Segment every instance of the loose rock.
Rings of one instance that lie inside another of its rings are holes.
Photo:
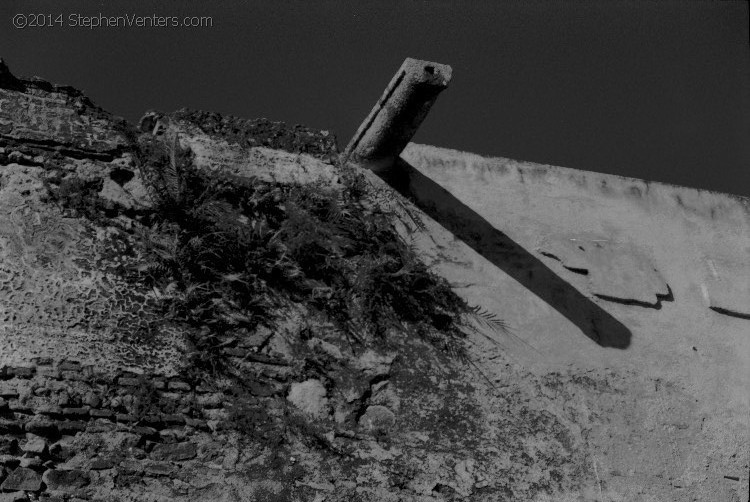
[[[292,384],[287,399],[298,408],[303,411],[318,418],[324,418],[328,416],[329,412],[328,400],[326,396],[327,392],[323,384],[319,380],[311,379],[306,381]]]

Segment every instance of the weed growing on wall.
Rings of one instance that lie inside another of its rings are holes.
[[[443,280],[430,272],[400,237],[385,212],[361,203],[367,189],[362,178],[350,169],[343,172],[343,189],[318,184],[284,185],[200,170],[193,165],[190,152],[182,149],[175,138],[163,142],[149,138],[141,141],[140,166],[155,203],[153,225],[144,232],[143,241],[149,261],[143,268],[143,279],[152,286],[176,293],[169,298],[171,315],[196,327],[209,328],[207,335],[273,323],[274,308],[283,296],[320,311],[365,344],[384,338],[391,328],[422,335],[439,331],[447,340],[459,336],[458,320],[468,309]]]
[[[196,168],[191,151],[181,148],[175,136],[160,138],[142,135],[134,149],[141,174],[151,196],[154,207],[137,215],[139,221],[130,232],[143,261],[123,275],[157,294],[165,320],[190,327],[193,346],[191,367],[200,372],[225,373],[228,369],[220,349],[224,337],[253,331],[260,325],[273,326],[281,304],[291,301],[301,303],[330,319],[352,339],[366,345],[385,342],[390,333],[409,333],[427,338],[444,348],[457,347],[462,334],[458,328],[461,315],[471,310],[452,291],[446,281],[430,272],[393,226],[391,217],[368,199],[368,183],[351,167],[341,167],[342,186],[279,184]],[[102,183],[70,178],[52,180],[48,185],[52,199],[74,215],[86,217],[98,225],[117,215],[110,203],[97,195]]]

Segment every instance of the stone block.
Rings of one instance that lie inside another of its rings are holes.
[[[9,381],[5,382],[0,382],[0,398],[11,399],[18,398],[19,394],[17,385],[15,381]]]
[[[30,434],[29,433],[27,441],[21,448],[26,454],[41,456],[45,454],[48,450],[48,446],[47,442],[44,438]]]
[[[181,461],[188,460],[195,458],[197,454],[196,446],[194,443],[184,442],[185,443],[163,444],[156,445],[151,453],[151,457],[155,460]]]
[[[92,470],[104,470],[113,468],[115,464],[113,460],[108,458],[101,457],[97,457],[91,461],[89,468]]]
[[[65,435],[74,435],[81,432],[85,431],[87,426],[86,422],[82,421],[74,420],[64,420],[66,421],[59,422],[57,426],[60,434]]]
[[[18,467],[11,473],[7,477],[0,487],[3,491],[31,491],[33,492],[41,490],[42,484],[42,476],[34,470],[23,467]]]
[[[181,391],[186,391],[186,392],[191,390],[191,386],[187,383],[183,381],[170,381],[168,384],[168,389],[170,390]]]
[[[174,475],[177,471],[177,467],[168,462],[156,461],[158,462],[146,462],[144,466],[144,471],[148,474],[155,476],[170,476]]]
[[[31,378],[35,374],[36,368],[32,366],[30,367],[7,367],[7,374],[15,376],[19,378]]]
[[[122,386],[135,387],[139,387],[143,385],[143,381],[137,378],[124,377],[120,377],[117,381],[118,384]]]
[[[88,417],[89,413],[89,407],[62,407],[62,415],[68,418],[83,418]]]
[[[33,414],[33,408],[27,401],[23,401],[19,399],[10,399],[7,403],[9,409],[14,412],[25,414]]]
[[[115,414],[111,410],[103,409],[90,409],[89,412],[90,416],[94,418],[113,418]]]
[[[58,364],[58,368],[62,371],[80,371],[82,367],[81,363],[76,361],[64,360]]]
[[[90,483],[90,477],[88,473],[84,471],[76,469],[70,470],[65,470],[51,469],[44,472],[42,479],[47,486],[47,490],[56,491],[71,492],[86,486]]]
[[[126,474],[140,474],[144,472],[144,467],[143,463],[137,460],[127,459],[120,462],[118,470]]]
[[[180,414],[163,414],[161,417],[163,422],[168,425],[180,425],[185,424],[185,417]]]

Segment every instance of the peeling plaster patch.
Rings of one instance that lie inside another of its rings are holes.
[[[662,301],[673,301],[674,297],[670,287],[662,277],[645,251],[630,244],[620,243],[595,235],[572,236],[558,235],[545,237],[538,249],[541,254],[560,263],[564,269],[577,275],[586,277],[585,288],[592,294],[602,300],[647,308],[660,309]]]

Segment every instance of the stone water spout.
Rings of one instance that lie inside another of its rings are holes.
[[[440,93],[447,88],[452,76],[452,68],[447,65],[410,58],[406,59],[394,76],[380,98],[348,144],[343,156],[344,161],[351,161],[369,168],[376,172],[386,170],[392,166],[425,118]]]

